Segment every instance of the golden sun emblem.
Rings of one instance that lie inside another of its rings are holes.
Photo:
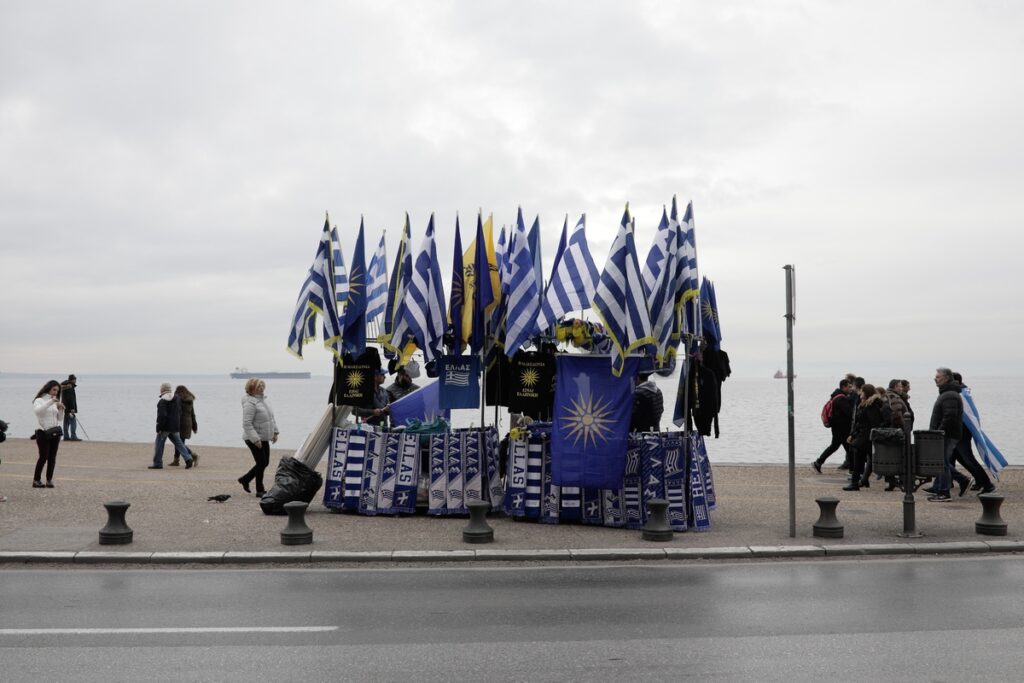
[[[563,428],[568,434],[568,438],[574,438],[573,445],[577,445],[582,438],[584,448],[590,443],[597,447],[598,441],[605,442],[612,431],[611,406],[607,401],[580,394],[577,399],[571,400],[571,408],[568,415],[563,418]]]
[[[718,317],[717,312],[711,305],[710,301],[706,300],[702,302],[702,308],[704,317],[716,323],[718,322]]]
[[[540,375],[538,371],[533,369],[525,369],[520,376],[520,380],[523,386],[530,389],[534,388],[538,383],[540,379]]]
[[[347,373],[346,382],[349,388],[356,389],[360,387],[363,383],[364,379],[362,373],[356,372]]]
[[[364,274],[361,268],[357,267],[354,267],[349,275],[349,280],[348,285],[350,292],[357,295],[359,291],[364,288]]]

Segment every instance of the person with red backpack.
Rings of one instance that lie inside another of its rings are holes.
[[[830,444],[812,464],[816,472],[821,473],[821,467],[830,456],[842,447],[849,459],[847,438],[850,434],[853,421],[854,405],[849,396],[855,390],[851,380],[845,377],[839,381],[839,387],[833,391],[828,401],[822,409],[822,421],[824,426],[832,430],[832,439]]]

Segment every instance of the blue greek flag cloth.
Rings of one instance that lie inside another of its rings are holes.
[[[387,301],[388,281],[386,257],[385,235],[382,234],[376,251],[372,257],[367,271],[366,320],[372,321],[385,312]]]
[[[558,524],[560,515],[560,488],[553,484],[551,470],[551,462],[550,458],[544,458],[543,463],[542,472],[541,509],[540,522]]]
[[[428,514],[435,515],[444,515],[447,508],[447,481],[448,477],[446,463],[447,444],[444,435],[430,435],[429,440],[429,452],[430,464],[428,510]]]
[[[582,521],[582,496],[583,488],[571,487],[560,487],[559,491],[561,512],[560,519],[565,521],[574,522]]]
[[[309,269],[297,299],[288,339],[288,349],[298,357],[302,357],[302,346],[315,336],[315,316],[319,315],[323,322],[324,346],[340,360],[341,354],[342,323],[334,293],[334,266],[332,260],[332,234],[328,217],[325,222],[313,263]]]
[[[538,330],[547,331],[567,313],[573,311],[580,311],[590,308],[600,275],[597,270],[586,239],[584,214],[580,218],[569,238],[566,219],[550,279],[544,292],[543,301],[538,321]]]
[[[626,455],[626,463],[622,488],[622,495],[624,506],[624,527],[632,529],[641,529],[645,520],[644,509],[642,502],[642,493],[643,485],[641,471],[641,464],[642,450],[636,442],[631,442]]]
[[[464,488],[464,439],[460,438],[464,434],[456,432],[440,435],[440,438],[444,439],[446,444],[445,455],[447,475],[446,490],[446,513],[465,511]]]
[[[593,299],[593,307],[613,345],[611,366],[614,376],[620,376],[628,354],[639,349],[655,355],[657,341],[651,335],[651,323],[648,304],[645,295],[634,242],[634,230],[627,204],[616,240],[612,246]]]
[[[625,523],[622,504],[622,494],[621,490],[606,489],[601,491],[603,495],[602,498],[602,503],[603,525],[610,527],[622,527]]]
[[[662,440],[663,448],[665,495],[668,504],[668,517],[670,526],[676,531],[685,531],[688,527],[688,516],[686,500],[689,477],[689,470],[684,437],[679,433],[671,433],[663,436]]]
[[[601,357],[561,355],[556,358],[557,372],[551,445],[554,481],[557,485],[599,488],[621,488],[623,468],[633,402],[634,382],[638,359],[627,358],[620,369],[627,376],[623,379],[615,378],[605,359]]]
[[[506,477],[507,483],[504,498],[504,508],[506,513],[513,517],[524,517],[526,513],[527,471],[527,464],[529,441],[524,438],[520,439],[510,440]]]
[[[544,444],[538,440],[529,439],[527,455],[527,480],[525,506],[525,514],[527,518],[537,519],[541,518],[542,489],[544,465]]]
[[[538,332],[537,320],[540,286],[538,282],[533,256],[529,250],[529,239],[523,223],[519,222],[511,240],[509,261],[511,270],[508,286],[506,316],[505,353],[510,358]]]
[[[483,501],[488,499],[484,496],[483,463],[486,453],[483,432],[476,430],[458,430],[459,446],[463,453],[463,472],[464,490],[462,507],[468,512],[467,504],[471,501]],[[450,438],[457,434],[453,433]]]
[[[378,446],[382,443],[381,439],[371,438],[376,435],[367,432],[365,442],[362,488],[358,510],[363,515],[376,515],[378,511],[378,492],[380,484],[380,474],[383,463],[383,452]],[[350,449],[355,441],[354,435],[350,440]]]
[[[486,455],[485,466],[487,476],[487,486],[489,493],[489,499],[493,509],[497,510],[501,509],[504,499],[504,492],[503,483],[499,473],[499,458],[500,442],[496,427],[489,427],[484,434]]]
[[[368,431],[350,431],[346,442],[345,471],[343,501],[343,509],[352,510],[360,509],[362,494]]]
[[[347,290],[347,300],[344,310],[343,335],[343,346],[345,352],[357,356],[366,351],[366,344],[367,277],[364,248],[364,226],[361,218],[360,226],[352,256],[352,266],[348,275]]]
[[[412,338],[423,353],[426,362],[432,362],[438,354],[447,322],[445,308],[445,298],[434,238],[434,218],[432,214],[422,243],[412,268],[410,279],[401,304],[400,319],[392,335],[391,346],[402,349],[407,339]]]
[[[650,313],[652,336],[657,342],[656,359],[659,367],[664,367],[675,353],[675,346],[671,339],[675,323],[676,295],[679,286],[676,272],[677,258],[677,248],[676,243],[677,229],[671,229],[666,213],[663,208],[663,214],[655,242],[651,249],[644,272],[645,289],[650,307]],[[649,287],[647,278],[652,278]]]
[[[332,433],[331,445],[329,449],[324,488],[324,496],[323,503],[326,508],[339,509],[343,507],[344,480],[349,430],[335,428]]]
[[[697,531],[710,531],[710,516],[706,501],[705,486],[705,481],[696,457],[696,447],[689,458],[690,466],[690,514],[693,528]]]
[[[452,356],[442,356],[437,362],[439,393],[439,408],[454,409],[477,408],[480,402],[480,360],[479,356],[469,356],[456,355]]]
[[[392,424],[404,426],[411,420],[417,420],[421,422],[431,422],[440,417],[450,420],[450,410],[441,408],[439,404],[439,387],[437,381],[412,392],[390,404]]]
[[[999,471],[1007,466],[1007,461],[996,446],[981,428],[980,416],[969,387],[962,387],[961,398],[964,409],[963,420],[971,434],[983,463],[988,470],[998,479]]]

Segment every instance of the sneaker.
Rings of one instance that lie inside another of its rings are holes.
[[[817,460],[816,460],[812,462],[812,468],[819,474],[821,474],[821,463]]]
[[[33,481],[32,483],[32,487],[35,488],[43,488],[45,487],[43,483],[39,481]]]
[[[939,493],[927,497],[927,500],[933,502],[950,502],[952,499],[949,494],[943,494]]]

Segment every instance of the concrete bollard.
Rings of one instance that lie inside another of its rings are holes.
[[[976,533],[984,535],[999,536],[1007,536],[1007,525],[1000,515],[1000,508],[1004,499],[1002,495],[994,493],[987,493],[978,495],[978,497],[982,504],[983,510],[982,516],[975,524]]]
[[[668,501],[663,499],[650,499],[647,504],[648,510],[648,516],[647,521],[642,529],[642,538],[647,541],[666,542],[673,540],[674,534],[673,530],[668,521],[667,514]]]
[[[99,545],[113,545],[128,544],[133,541],[133,530],[127,526],[125,519],[126,512],[130,504],[122,501],[103,503],[108,513],[108,522],[99,532]]]
[[[476,544],[489,543],[494,541],[494,534],[493,529],[486,523],[486,514],[491,508],[490,503],[477,500],[471,500],[466,504],[469,510],[470,518],[469,522],[462,532],[463,541],[466,543]]]
[[[304,517],[308,504],[301,501],[292,501],[282,505],[289,518],[285,529],[280,532],[281,541],[282,545],[297,545],[312,544],[313,532],[306,524]]]
[[[840,501],[837,497],[826,496],[814,499],[819,506],[820,512],[819,518],[813,525],[813,536],[825,538],[843,538],[844,534],[844,527],[838,520],[836,514],[836,508]]]

